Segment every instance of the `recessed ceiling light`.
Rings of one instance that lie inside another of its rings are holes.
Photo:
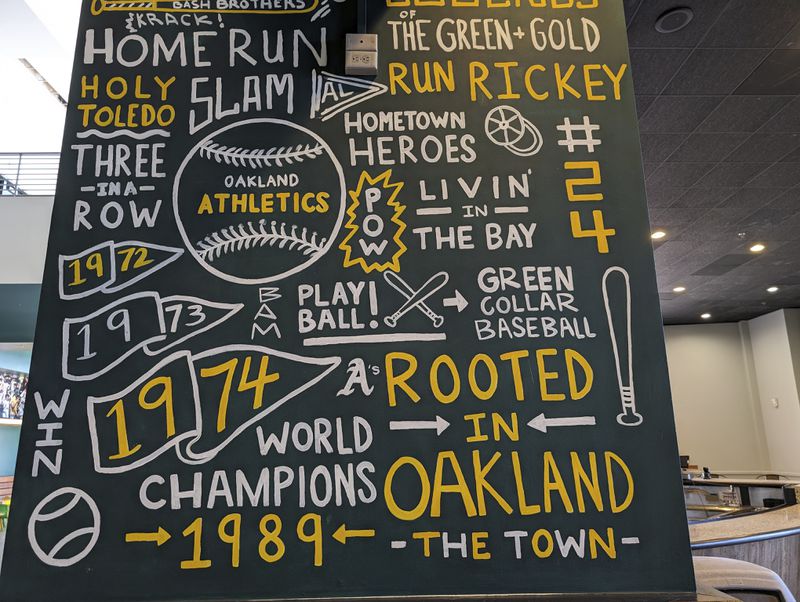
[[[673,292],[678,293],[683,293],[687,291],[686,287],[682,286],[678,286],[673,289]]]
[[[705,313],[701,315],[701,318],[704,320],[708,320],[712,318],[712,314],[708,313]]]
[[[780,288],[776,286],[772,286],[767,289],[767,292],[773,294],[779,292]]]
[[[765,245],[761,243],[757,243],[757,244],[752,245],[749,250],[753,253],[761,253],[766,250],[766,245]]]
[[[654,231],[651,235],[652,240],[660,240],[664,239],[667,235],[665,231],[661,230],[656,230],[658,231]]]
[[[668,34],[677,32],[688,26],[692,21],[694,17],[693,9],[686,7],[681,7],[668,10],[656,19],[655,28],[657,32],[664,34]]]

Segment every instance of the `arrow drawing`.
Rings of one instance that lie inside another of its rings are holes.
[[[460,314],[469,304],[468,302],[460,292],[456,289],[454,297],[444,299],[443,303],[444,307],[456,307]]]
[[[541,414],[528,423],[528,426],[543,433],[547,433],[548,428],[559,427],[596,426],[596,417],[555,418],[546,418],[545,414]]]
[[[437,415],[436,420],[430,421],[390,421],[390,430],[396,431],[399,430],[437,430],[437,435],[441,435],[450,425],[448,421]]]
[[[171,538],[170,534],[160,526],[157,532],[145,533],[130,533],[126,534],[125,539],[126,543],[156,543],[159,548]]]
[[[362,530],[348,530],[345,524],[343,524],[333,533],[333,538],[340,543],[345,544],[349,538],[370,538],[375,537],[376,533],[375,530],[370,529]]]

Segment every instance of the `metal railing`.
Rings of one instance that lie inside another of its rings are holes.
[[[0,196],[52,196],[55,192],[59,163],[59,153],[0,153]]]

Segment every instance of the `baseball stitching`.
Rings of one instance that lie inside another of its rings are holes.
[[[273,164],[279,167],[285,163],[289,165],[302,162],[307,159],[312,160],[322,155],[325,149],[320,145],[303,145],[284,147],[273,147],[269,149],[247,149],[239,147],[230,147],[221,145],[210,139],[202,145],[199,150],[200,156],[218,163],[236,166],[249,166],[253,168],[271,167]]]
[[[320,237],[316,232],[309,232],[305,227],[301,230],[294,224],[288,230],[285,223],[270,222],[267,227],[267,220],[259,220],[257,227],[251,222],[244,223],[228,227],[208,235],[197,246],[196,251],[202,260],[212,262],[227,254],[267,246],[296,251],[307,256],[323,251],[328,239]]]

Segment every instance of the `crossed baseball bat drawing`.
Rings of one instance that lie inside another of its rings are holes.
[[[425,302],[429,298],[447,285],[449,281],[449,275],[445,272],[438,273],[431,277],[423,286],[416,290],[395,273],[386,271],[384,275],[386,282],[407,300],[394,314],[383,319],[390,328],[395,328],[399,320],[414,308],[418,309],[433,322],[434,327],[439,328],[444,324],[444,318],[432,310]]]

